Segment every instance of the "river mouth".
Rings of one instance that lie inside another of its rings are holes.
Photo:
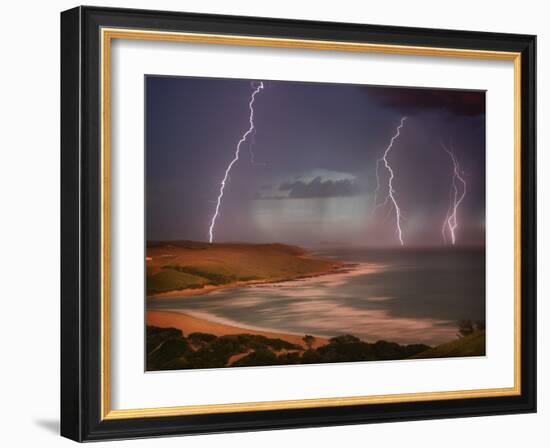
[[[225,289],[202,295],[147,301],[147,310],[180,312],[198,318],[245,328],[296,334],[310,334],[323,337],[332,337],[344,334],[351,334],[369,342],[384,340],[405,344],[420,343],[435,345],[455,339],[459,320],[485,321],[485,254],[483,249],[381,250],[345,249],[324,250],[315,254],[346,263],[346,269],[325,275],[282,282]]]

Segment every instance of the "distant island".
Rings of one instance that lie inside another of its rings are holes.
[[[147,298],[175,297],[202,294],[218,289],[264,283],[273,283],[311,277],[345,270],[348,266],[343,263],[311,256],[300,247],[276,243],[268,244],[226,243],[217,243],[213,244],[189,241],[148,242],[146,260],[147,282]]]

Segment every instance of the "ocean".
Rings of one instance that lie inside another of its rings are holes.
[[[343,272],[293,281],[220,290],[203,295],[148,300],[146,309],[181,312],[196,317],[242,327],[278,332],[327,337],[350,334],[369,342],[384,340],[405,344],[416,343],[436,345],[456,338],[459,320],[485,321],[485,249],[442,248],[438,249],[400,249],[384,250],[336,248],[313,251],[314,255],[339,260],[351,265]]]

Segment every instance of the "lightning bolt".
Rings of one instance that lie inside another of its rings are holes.
[[[256,95],[264,88],[263,82],[260,82],[254,89],[251,95],[249,103],[249,127],[238,142],[236,148],[233,158],[228,165],[225,171],[223,179],[221,180],[219,192],[216,203],[215,211],[212,217],[209,229],[209,242],[212,243],[214,238],[214,229],[216,221],[219,215],[225,188],[228,181],[231,170],[235,164],[239,159],[241,145],[246,141],[249,136],[255,132],[254,119],[254,103]],[[251,150],[251,158],[253,154]]]
[[[402,128],[407,117],[404,116],[397,127],[395,133],[392,137],[381,158],[377,159],[376,164],[376,188],[374,193],[374,197],[372,214],[374,214],[378,208],[386,206],[391,201],[391,209],[395,209],[396,223],[396,230],[401,246],[404,246],[403,234],[401,225],[402,217],[402,213],[395,196],[395,191],[393,186],[394,172],[388,160],[388,155],[392,148],[394,143],[399,136]],[[383,202],[379,204],[378,201],[378,196],[381,186],[379,172],[379,168],[382,163],[389,173],[388,184],[388,192]]]
[[[448,148],[442,143],[441,145],[443,149],[449,156],[453,165],[453,171],[450,194],[449,207],[442,228],[442,233],[444,241],[447,242],[447,230],[453,246],[456,242],[456,236],[455,231],[458,226],[457,213],[458,215],[458,209],[466,194],[467,186],[465,179],[462,176],[463,173],[459,163],[453,150]],[[460,195],[458,183],[462,184]]]
[[[256,129],[254,129],[250,136],[249,151],[250,157],[250,161],[251,165],[258,166],[266,166],[267,164],[263,162],[256,162],[255,158],[255,154],[253,150],[253,147],[255,143]]]

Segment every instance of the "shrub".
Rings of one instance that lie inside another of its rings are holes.
[[[254,366],[275,365],[279,363],[277,356],[270,350],[264,349],[260,349],[251,353],[232,364],[232,366]]]
[[[483,331],[487,328],[486,327],[485,321],[477,321],[475,324],[475,329],[478,331]]]
[[[458,336],[460,337],[464,337],[469,335],[473,333],[474,331],[474,327],[472,321],[469,319],[464,319],[459,322],[458,329]]]
[[[217,336],[211,334],[199,332],[195,332],[188,335],[187,338],[191,344],[196,345],[202,345],[210,343],[217,339]]]
[[[424,352],[431,349],[431,347],[427,345],[423,344],[411,344],[404,347],[404,357],[407,358],[411,357]]]
[[[306,346],[310,351],[315,341],[315,337],[311,335],[305,335],[302,339],[306,345]]]
[[[174,328],[163,328],[152,326],[146,326],[146,350],[148,354],[155,350],[159,348],[162,343],[170,339],[178,339],[183,337],[181,330]]]
[[[316,350],[311,350],[311,349],[304,352],[301,359],[303,364],[309,364],[318,363],[322,362],[322,357],[320,353]]]
[[[345,335],[331,338],[329,344],[319,347],[316,351],[321,355],[322,359],[321,362],[344,362],[378,360],[372,344],[360,341],[358,338],[351,335]]]
[[[172,338],[162,342],[159,346],[148,353],[147,360],[147,368],[153,370],[165,369],[168,365],[186,354],[192,353],[188,343],[184,338]]]
[[[278,356],[277,361],[277,363],[283,365],[296,364],[300,364],[302,360],[299,352],[293,352],[289,353],[286,353]]]
[[[343,335],[335,337],[334,337],[329,340],[331,344],[343,344],[360,342],[360,339],[352,335],[346,334],[348,335]]]
[[[381,340],[372,345],[379,360],[386,360],[399,359],[403,357],[404,353],[404,347],[396,343],[383,340]]]

